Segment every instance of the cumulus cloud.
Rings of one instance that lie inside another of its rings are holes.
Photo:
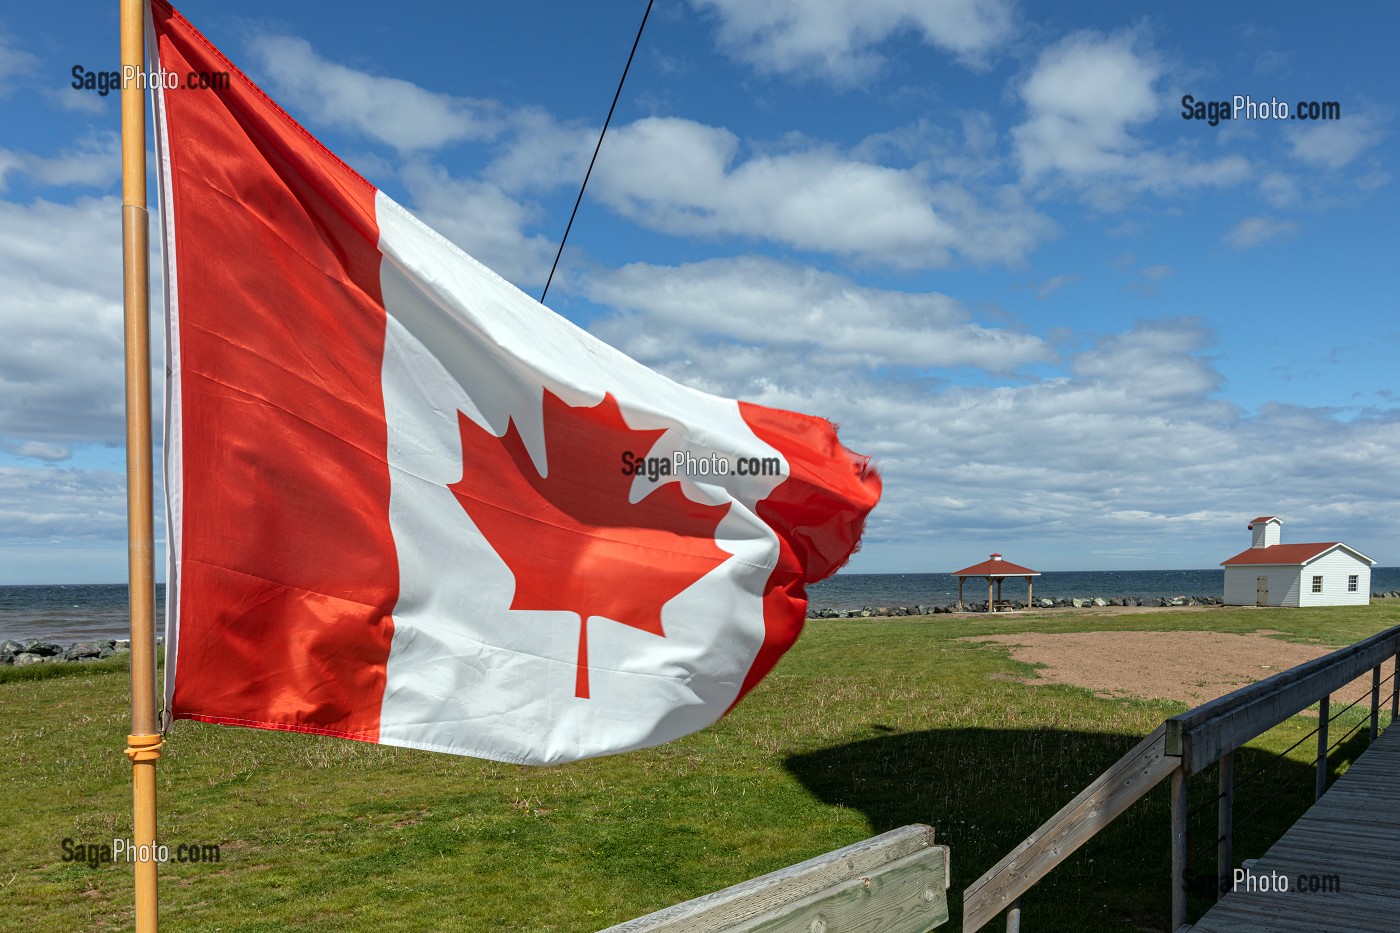
[[[529,205],[513,198],[493,183],[472,179],[452,178],[443,168],[416,162],[404,168],[401,176],[412,198],[414,211],[422,220],[497,273],[519,286],[545,283],[557,246],[543,236],[525,234],[525,226],[535,218],[535,210]]]
[[[1012,4],[1006,0],[692,0],[695,6],[716,16],[720,45],[762,72],[819,76],[840,83],[851,83],[871,77],[886,64],[877,47],[898,32],[916,32],[926,44],[947,51],[966,63],[977,64],[1012,35]]]
[[[1283,220],[1264,215],[1243,218],[1223,238],[1226,244],[1237,249],[1247,249],[1272,239],[1291,235],[1299,230],[1299,224],[1290,220]]]
[[[796,249],[835,254],[903,267],[937,267],[949,264],[955,255],[977,262],[1015,262],[1056,231],[1053,223],[1028,205],[1016,189],[1005,185],[982,200],[952,183],[927,184],[918,170],[898,169],[856,160],[826,148],[740,157],[740,139],[728,130],[677,118],[647,118],[620,129],[607,138],[608,156],[594,171],[595,195],[619,214],[644,226],[682,236],[738,236],[767,240]]]
[[[72,448],[68,445],[34,441],[27,441],[22,443],[8,442],[0,445],[7,451],[20,457],[37,459],[47,462],[60,462],[72,458]]]
[[[898,367],[968,367],[1007,373],[1027,364],[1049,360],[1054,355],[1042,339],[1021,332],[977,326],[959,303],[940,293],[917,294],[862,287],[840,276],[807,267],[754,257],[706,261],[673,268],[634,263],[619,270],[596,273],[584,286],[588,298],[623,312],[593,327],[605,339],[627,349],[642,341],[642,351],[650,354],[650,341],[661,337],[687,345],[696,341],[746,345],[768,354],[798,353],[834,366],[867,368]]]
[[[11,78],[31,72],[38,62],[37,58],[31,54],[15,47],[12,40],[4,34],[0,34],[0,97],[6,97],[15,86]]]
[[[402,79],[373,75],[321,58],[305,39],[272,35],[255,38],[249,46],[261,80],[277,90],[279,96],[313,121],[349,129],[403,151],[430,150],[463,140],[490,139],[500,131],[501,121],[496,103],[431,92]]]
[[[1165,70],[1159,56],[1128,34],[1105,35],[1094,32],[1077,32],[1043,51],[1020,90],[1028,118],[1011,132],[1024,181],[1033,184],[1059,180],[1081,189],[1101,208],[1118,208],[1126,193],[1143,192],[1165,194],[1193,187],[1235,185],[1249,177],[1250,163],[1238,155],[1197,162],[1187,152],[1154,150],[1141,138],[1138,128],[1157,117],[1165,105],[1156,87]]]
[[[0,278],[7,286],[0,294],[0,396],[7,401],[0,409],[0,437],[19,443],[67,444],[75,442],[119,443],[123,436],[123,372],[120,238],[114,235],[120,213],[119,198],[83,198],[64,206],[40,200],[26,206],[0,201]]]
[[[1311,166],[1329,169],[1339,169],[1351,163],[1383,138],[1383,134],[1376,120],[1365,114],[1356,115],[1346,114],[1342,120],[1299,124],[1294,122],[1290,136],[1291,156]]]
[[[102,189],[114,184],[120,179],[120,158],[119,139],[116,134],[110,133],[91,138],[55,156],[45,157],[29,152],[0,149],[0,191],[4,191],[10,177],[25,176],[35,183],[51,187],[88,187]]]

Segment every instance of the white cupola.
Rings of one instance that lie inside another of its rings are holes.
[[[1261,516],[1252,520],[1248,527],[1252,533],[1252,539],[1251,548],[1264,548],[1280,544],[1281,536],[1281,520],[1274,516]]]

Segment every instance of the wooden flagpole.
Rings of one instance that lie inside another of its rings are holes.
[[[123,84],[121,89],[123,226],[129,566],[132,701],[131,728],[125,752],[133,766],[133,844],[135,853],[135,928],[138,933],[156,933],[158,922],[158,883],[156,853],[156,766],[162,743],[155,704],[154,565],[152,498],[152,456],[148,270],[149,219],[146,207],[146,179],[145,84],[131,79],[144,71],[145,0],[121,0],[120,25]]]

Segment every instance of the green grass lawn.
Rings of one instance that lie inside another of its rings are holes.
[[[657,749],[551,768],[529,768],[331,739],[180,722],[159,764],[161,841],[219,844],[219,864],[165,865],[160,872],[163,929],[236,931],[341,930],[592,931],[911,822],[930,823],[951,851],[953,930],[957,930],[961,891],[1165,718],[1182,710],[1180,704],[1098,698],[1088,690],[1034,683],[1034,668],[1010,660],[1006,648],[957,641],[965,635],[1026,631],[1146,630],[1281,631],[1281,638],[1341,646],[1400,622],[1400,600],[1363,608],[1216,610],[1097,617],[1092,610],[1036,616],[813,621],[796,647],[742,705],[711,729]],[[0,838],[0,929],[34,931],[117,930],[133,924],[131,867],[64,863],[61,842],[100,843],[130,835],[130,771],[124,754],[129,683],[123,660],[88,667],[3,672],[0,682],[4,743],[0,788],[6,806]],[[1068,860],[1025,898],[1026,928],[1036,932],[1165,930],[1168,917],[1168,824],[1164,784]],[[1285,795],[1239,830],[1236,860],[1258,856],[1311,799],[1310,741],[1272,770]],[[1297,716],[1237,756],[1237,775],[1249,774],[1316,724]],[[1271,796],[1259,780],[1240,790],[1239,814]],[[1194,849],[1213,852],[1214,811],[1205,809]],[[1213,771],[1193,781],[1193,800],[1214,795]],[[1339,767],[1364,749],[1364,734],[1337,755]],[[1207,889],[1214,858],[1197,872]]]

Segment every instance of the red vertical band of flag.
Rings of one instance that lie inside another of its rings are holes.
[[[167,4],[156,1],[152,9],[161,67],[169,73],[231,72],[228,89],[166,91],[169,162],[180,319],[179,370],[184,435],[200,440],[184,446],[180,468],[184,552],[177,592],[183,614],[209,620],[179,640],[174,705],[182,717],[224,722],[279,723],[277,727],[376,739],[397,589],[397,570],[386,508],[389,495],[384,406],[379,377],[385,337],[373,188],[282,112]]]

